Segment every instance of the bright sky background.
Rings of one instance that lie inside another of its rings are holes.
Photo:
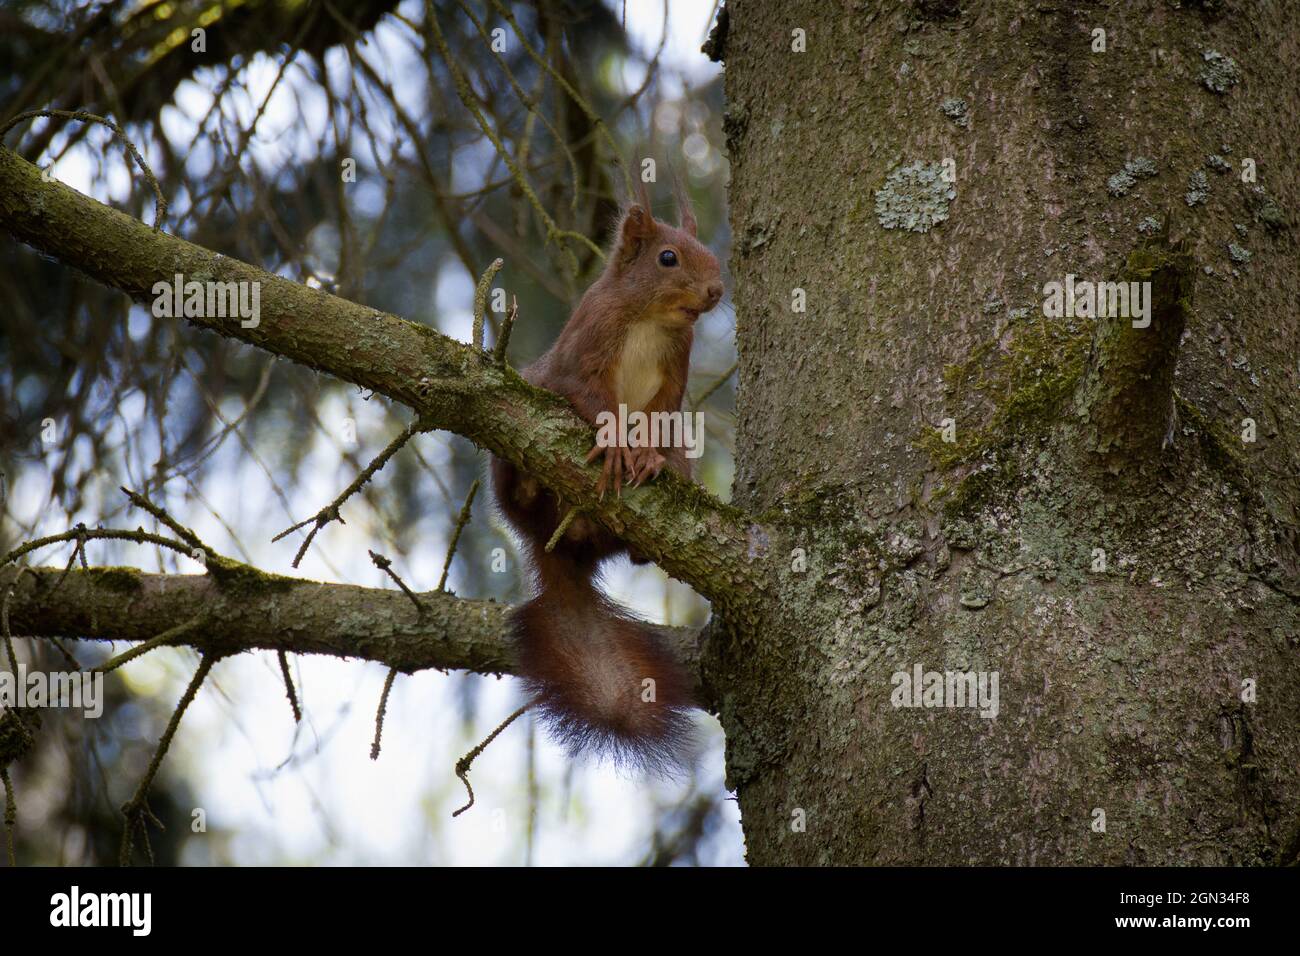
[[[478,758],[470,774],[479,803],[456,821],[442,818],[462,802],[463,789],[453,773],[453,764],[521,703],[516,681],[431,672],[398,678],[390,699],[380,760],[369,760],[375,713],[386,671],[378,665],[305,656],[294,658],[295,678],[307,714],[300,728],[294,725],[273,654],[263,653],[222,661],[186,716],[168,758],[190,781],[211,826],[236,834],[233,855],[243,863],[522,864],[527,811],[524,775],[530,726],[519,720]],[[548,796],[537,810],[535,864],[622,863],[635,861],[647,850],[653,804],[673,802],[684,787],[663,781],[624,778],[605,766],[575,765],[539,733],[536,754],[539,777]],[[319,535],[298,572],[289,568],[297,540],[270,545],[268,532],[242,535],[254,562],[266,570],[381,587],[391,586],[364,557],[382,534],[363,505],[355,505],[346,525],[333,524]],[[260,468],[231,441],[202,492],[233,527],[277,531],[307,516],[280,511]],[[693,84],[706,81],[721,69],[700,53],[713,4],[708,0],[673,0],[663,64]],[[292,153],[294,137],[323,123],[323,100],[298,87],[296,99],[277,93],[257,131],[271,163]],[[663,621],[688,591],[662,574],[624,564],[607,578],[608,591],[646,617]],[[193,672],[197,657],[186,649],[150,653],[117,673],[138,693],[158,695],[170,709]],[[384,406],[354,398],[318,410],[325,423],[355,419],[360,458],[368,461],[397,430]],[[331,500],[350,479],[333,444],[316,442],[309,479],[292,497],[304,509]],[[431,288],[447,334],[466,336],[473,286],[466,277],[439,275]],[[106,190],[94,184],[86,155],[73,152],[59,162],[55,175],[74,188],[105,198],[126,195],[129,172],[115,165]],[[447,543],[432,521],[424,545],[404,558],[406,581],[419,590],[435,587]],[[164,119],[169,135],[186,136],[211,99],[202,85],[188,82]],[[628,0],[628,28],[648,56],[658,45],[664,8],[651,0]],[[721,728],[702,714],[702,786],[724,798]],[[727,831],[707,846],[710,863],[733,866],[744,861],[735,801],[727,801]],[[32,469],[13,489],[11,508],[21,521],[35,515],[45,504],[47,477]],[[234,554],[227,531],[211,515],[196,510],[182,513],[203,538]],[[476,723],[462,727],[456,689],[467,679],[484,685]],[[401,60],[380,26],[375,60],[397,73]],[[446,459],[442,440],[428,435],[416,440],[435,469]],[[254,63],[253,100],[257,103],[276,66]],[[209,861],[203,840],[191,840],[189,864]],[[139,549],[122,557],[152,571],[152,557]],[[629,67],[624,78],[630,90],[641,82],[639,71]],[[36,557],[46,562],[61,560],[51,550]],[[80,518],[94,525],[102,516],[91,511]],[[481,493],[475,512],[485,511],[489,497]],[[123,406],[124,418],[134,418],[129,399]]]

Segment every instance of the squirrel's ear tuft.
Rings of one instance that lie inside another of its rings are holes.
[[[620,222],[615,252],[616,260],[620,266],[627,266],[637,257],[644,242],[653,236],[656,230],[653,218],[646,208],[638,204],[633,204],[625,211]]]
[[[628,208],[623,217],[620,232],[620,238],[624,240],[631,238],[644,239],[654,234],[655,228],[652,216],[646,208],[639,204],[634,204]]]
[[[679,208],[679,216],[680,228],[693,237],[697,237],[697,223],[693,211],[688,202],[683,201]]]
[[[689,196],[679,178],[674,174],[674,191],[677,201],[679,224],[681,229],[693,237],[697,236],[697,223]]]

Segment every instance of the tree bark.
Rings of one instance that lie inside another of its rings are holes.
[[[787,562],[752,628],[705,659],[723,710],[729,783],[738,793],[750,860],[754,864],[1233,864],[1294,862],[1300,852],[1300,624],[1297,248],[1287,220],[1297,205],[1297,35],[1292,4],[946,2],[826,3],[730,0],[725,49],[739,371],[736,506],[773,513],[772,546]],[[1044,285],[1070,274],[1098,282],[1141,273],[1153,285],[1152,325],[1044,317]],[[1001,710],[989,720],[969,708],[893,707],[894,674],[923,670],[998,673]],[[1218,94],[1202,77],[1211,48],[1235,59],[1240,81]],[[1209,200],[1188,205],[1197,170],[1209,177]],[[1170,228],[1171,238],[1138,230],[1148,215]],[[1142,156],[1130,189],[1111,177]],[[1243,158],[1258,164],[1258,184],[1240,181]],[[1242,418],[1256,420],[1258,440],[1244,443]],[[1229,243],[1249,249],[1249,265],[1231,259]],[[1107,52],[1092,52],[1096,28],[1106,30]],[[956,182],[943,182],[944,158],[955,163]],[[1221,153],[1231,173],[1205,165]]]

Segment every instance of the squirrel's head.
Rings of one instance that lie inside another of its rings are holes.
[[[626,208],[619,220],[613,249],[606,273],[620,291],[643,305],[642,317],[676,323],[691,323],[718,304],[723,293],[719,263],[716,258],[697,238],[696,220],[683,194],[678,191],[679,227],[655,219],[650,211],[648,197],[643,189],[639,201]]]

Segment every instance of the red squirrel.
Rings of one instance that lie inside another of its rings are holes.
[[[691,677],[650,629],[600,592],[595,582],[599,564],[629,551],[627,545],[594,521],[578,516],[549,553],[545,548],[570,507],[535,479],[496,457],[492,463],[493,488],[499,508],[524,541],[537,595],[511,613],[511,631],[521,676],[535,708],[552,734],[575,755],[588,750],[626,766],[670,775],[680,769],[690,749]],[[630,412],[680,412],[685,391],[695,320],[720,302],[723,291],[717,258],[698,241],[696,219],[679,190],[679,228],[653,218],[644,188],[639,199],[621,214],[604,271],[588,289],[552,347],[521,374],[527,381],[566,397],[584,419],[596,426],[600,412],[617,413],[620,403]],[[602,447],[597,443],[586,460],[601,459],[600,495],[652,479],[666,466],[690,478],[690,466],[683,447]]]

